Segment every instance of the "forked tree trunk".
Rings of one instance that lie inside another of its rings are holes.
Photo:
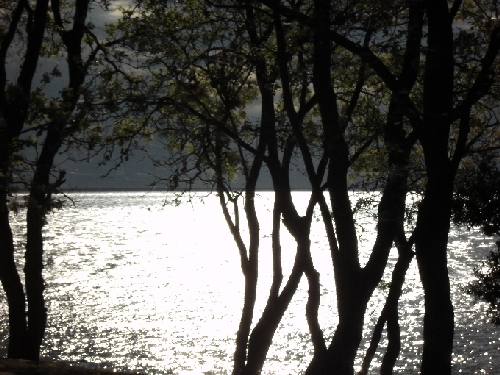
[[[304,258],[309,252],[310,241],[309,240],[309,228],[305,225],[302,238],[296,238],[297,244],[297,253],[292,271],[287,282],[282,291],[279,295],[271,293],[261,317],[254,328],[250,336],[248,350],[248,358],[246,366],[242,370],[241,375],[259,375],[265,361],[275,333],[297,289],[303,273]],[[273,285],[271,289],[275,289],[276,285]]]
[[[392,274],[391,284],[386,302],[375,326],[370,346],[366,353],[362,364],[362,368],[358,375],[366,375],[369,371],[370,365],[382,336],[382,332],[385,324],[387,323],[388,346],[381,365],[381,374],[392,374],[394,366],[400,351],[400,333],[398,308],[398,304],[407,271],[414,255],[411,249],[413,243],[407,243],[399,248],[399,257]]]
[[[355,360],[358,346],[361,341],[364,324],[364,316],[367,305],[366,293],[360,291],[345,285],[340,287],[346,291],[350,289],[353,293],[339,298],[338,305],[343,307],[339,311],[339,322],[325,357],[317,370],[312,368],[307,373],[319,375],[350,375],[354,373],[353,365]]]

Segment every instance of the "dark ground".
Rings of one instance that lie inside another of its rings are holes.
[[[69,364],[53,362],[42,362],[38,363],[21,360],[16,360],[0,358],[0,375],[74,375],[96,375],[101,374],[105,375],[109,374],[126,375],[137,374],[130,372],[115,372],[111,370],[99,370],[69,365]]]

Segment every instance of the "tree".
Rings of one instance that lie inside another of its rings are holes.
[[[303,272],[314,278],[314,271],[309,261],[309,229],[314,201],[304,218],[300,218],[291,199],[291,188],[287,175],[294,146],[290,143],[281,159],[277,150],[287,140],[273,130],[277,119],[273,97],[273,82],[277,77],[273,63],[266,62],[265,48],[273,46],[267,35],[259,35],[257,30],[272,22],[271,18],[255,19],[251,7],[240,7],[233,11],[222,10],[191,2],[185,2],[169,7],[157,2],[142,3],[145,17],[138,17],[119,25],[120,31],[132,34],[135,47],[137,35],[151,35],[149,30],[168,23],[168,28],[141,45],[141,51],[152,57],[136,68],[147,69],[152,65],[161,66],[150,78],[150,84],[155,87],[151,112],[147,111],[148,126],[155,128],[155,133],[165,139],[169,152],[163,162],[174,167],[175,172],[170,178],[170,185],[176,187],[184,181],[190,185],[194,175],[219,193],[222,210],[240,252],[242,270],[245,277],[245,295],[234,358],[234,373],[243,372],[254,373],[262,367],[274,333],[297,287]],[[272,167],[272,174],[277,193],[273,216],[273,246],[274,276],[266,309],[251,332],[251,327],[255,302],[258,272],[259,226],[254,200],[256,185],[264,161]],[[285,220],[285,225],[297,239],[297,258],[292,274],[284,286],[281,268],[280,221],[283,211],[289,211],[294,218]],[[233,190],[231,180],[238,171],[244,179],[244,203],[249,233],[248,248],[241,233],[238,200],[242,192]],[[262,108],[259,125],[267,130],[259,132],[249,120],[243,108],[257,98],[258,90],[262,93]],[[239,33],[232,34],[234,29],[251,34],[248,42]],[[212,14],[213,19],[210,24],[205,21],[206,14]],[[228,200],[234,208],[232,215],[227,205]],[[126,101],[130,89],[122,91]],[[126,82],[135,82],[136,78],[128,77]],[[171,38],[171,30],[176,30],[175,38]],[[314,283],[319,295],[319,281]],[[235,52],[233,46],[238,46],[242,49]],[[273,149],[269,154],[265,152],[267,148]],[[144,112],[136,116],[143,119]],[[153,20],[151,14],[158,15]],[[141,92],[152,92],[148,89]]]
[[[298,243],[296,266],[282,293],[278,293],[282,279],[279,262],[279,230],[275,229],[275,277],[266,309],[249,338],[248,356],[245,364],[243,354],[236,354],[234,373],[242,369],[244,373],[257,373],[262,366],[274,332],[298,284],[303,271],[308,276],[311,291],[308,316],[318,361],[326,350],[321,330],[317,322],[317,307],[319,303],[319,285],[318,276],[309,258],[309,226],[314,205],[319,202],[332,248],[338,277],[337,285],[342,317],[335,343],[350,342],[341,349],[338,345],[339,372],[351,368],[361,335],[364,312],[370,296],[381,277],[394,236],[402,227],[402,223],[406,190],[405,162],[414,142],[394,137],[394,143],[404,150],[402,159],[394,151],[392,173],[381,206],[381,235],[375,249],[382,257],[374,256],[370,266],[363,271],[348,259],[357,252],[353,214],[349,207],[347,177],[348,168],[379,135],[379,129],[366,129],[367,136],[353,132],[351,148],[343,147],[337,155],[327,145],[322,134],[318,134],[318,113],[304,127],[305,117],[320,99],[310,94],[310,62],[313,58],[312,49],[313,33],[301,30],[296,34],[285,35],[279,9],[259,8],[252,3],[244,4],[217,3],[209,10],[198,10],[189,2],[170,7],[150,1],[144,8],[145,19],[141,22],[139,16],[120,25],[122,32],[129,32],[132,25],[144,35],[151,35],[147,27],[156,30],[156,36],[147,45],[142,38],[134,39],[134,43],[141,43],[141,50],[154,55],[145,63],[160,69],[161,79],[168,84],[160,90],[154,74],[153,78],[158,99],[153,100],[155,112],[160,104],[165,108],[175,108],[175,114],[167,110],[169,136],[179,139],[179,133],[173,133],[172,123],[189,124],[196,128],[195,122],[187,119],[193,116],[214,132],[204,132],[205,136],[213,137],[217,134],[232,138],[236,145],[242,145],[258,159],[263,159],[269,169],[276,194],[275,223],[282,217],[285,225]],[[247,81],[257,87],[260,93],[261,115],[258,150],[253,149],[239,134],[240,128],[225,125],[231,115],[227,106],[229,98],[238,103],[237,109],[244,108],[244,102],[236,100],[237,96],[227,96],[228,71],[239,55],[245,56],[247,63],[255,72],[255,81]],[[291,200],[289,174],[290,160],[297,146],[303,158],[312,187],[311,207],[303,218],[298,215]],[[209,37],[212,26],[206,26],[196,18],[208,14],[216,14],[218,32],[227,30],[221,26],[221,19],[231,23],[240,11],[239,25],[232,27],[248,38],[227,37],[227,45],[218,33],[217,43],[211,43]],[[345,132],[350,122],[367,120],[367,116],[353,113],[360,95],[366,78],[360,68],[359,79],[356,90],[344,94],[350,103],[345,112],[346,123]],[[346,259],[341,260],[334,228],[331,223],[331,214],[322,192],[325,186],[330,189],[331,203],[337,216],[336,224],[341,235]],[[335,172],[329,172],[329,180],[323,187],[321,183],[328,163],[335,164],[337,160],[344,160],[344,165]],[[215,147],[215,159],[220,158],[228,144],[216,138],[200,149],[213,151],[209,144],[219,142],[219,148]],[[358,283],[356,293],[360,298],[353,310],[348,307],[353,290],[352,279],[362,280],[364,285]],[[250,322],[246,317],[241,346],[239,338],[237,353],[244,353]],[[275,96],[283,97],[283,109],[278,116],[274,101]],[[285,38],[309,43],[305,49],[298,42],[288,49]],[[196,28],[191,22],[203,28],[204,43],[198,42]],[[320,152],[321,161],[317,168],[313,166],[313,153]],[[277,130],[276,123],[280,123],[280,116],[286,119],[283,130]],[[165,21],[156,22],[162,10],[166,13]],[[394,205],[388,202],[388,196],[399,197]],[[219,195],[223,184],[221,174],[218,173]],[[276,42],[267,42],[274,29]],[[167,25],[166,30],[158,33],[158,25]],[[194,143],[184,140],[184,148],[188,143],[192,151]],[[206,95],[211,86],[215,89],[212,95]],[[225,115],[226,121],[221,121],[217,116]],[[218,163],[212,169],[222,171]],[[243,247],[241,240],[237,238],[238,247]],[[182,127],[181,139],[187,131]],[[177,30],[174,39],[170,30]],[[247,295],[254,295],[253,286]],[[300,95],[300,100],[295,101],[294,95]],[[165,117],[158,117],[159,121],[165,122]],[[219,98],[214,103],[208,98]],[[234,234],[235,224],[230,224]],[[357,334],[352,336],[354,326]],[[349,162],[349,153],[354,150]],[[369,109],[367,102],[363,110]],[[338,121],[335,125],[341,131]],[[154,116],[148,115],[149,122]]]
[[[428,46],[425,69],[423,98],[422,127],[419,139],[423,149],[427,173],[427,181],[425,193],[417,218],[416,251],[422,283],[424,287],[426,308],[424,322],[424,351],[421,369],[422,373],[451,373],[450,361],[453,344],[453,308],[451,304],[446,257],[454,178],[466,148],[472,107],[491,90],[493,69],[500,47],[500,27],[493,27],[490,41],[474,83],[468,87],[465,98],[454,107],[455,95],[453,24],[444,21],[454,17],[453,8],[449,11],[447,1],[438,3],[430,2],[426,3],[426,12],[428,19]],[[459,127],[457,144],[450,145],[449,132],[457,121]],[[450,146],[453,147],[451,159],[449,158]]]
[[[37,1],[34,11],[26,2],[20,1],[11,7],[11,16],[4,28],[2,34],[1,57],[2,74],[1,88],[2,116],[0,157],[1,173],[2,220],[1,229],[2,246],[1,251],[2,261],[1,278],[3,287],[6,292],[9,305],[9,322],[10,330],[9,357],[18,358],[24,358],[24,344],[27,340],[27,326],[25,318],[25,305],[23,288],[15,266],[13,241],[9,222],[7,200],[14,153],[19,150],[19,138],[28,115],[30,103],[31,86],[38,62],[45,32],[48,7],[48,1]],[[15,85],[7,85],[6,61],[8,52],[18,32],[18,27],[26,10],[30,10],[23,21],[27,22],[29,29],[28,39],[26,43],[25,61]]]
[[[470,119],[480,116],[472,112],[472,108],[482,113],[481,103],[490,101],[487,95],[491,95],[494,72],[493,67],[498,55],[499,44],[499,29],[494,22],[483,23],[481,32],[474,36],[480,41],[483,48],[480,53],[483,57],[480,65],[476,63],[473,75],[469,72],[463,76],[455,77],[454,46],[465,49],[469,55],[475,56],[478,52],[470,49],[470,45],[462,42],[464,31],[454,40],[454,31],[461,27],[449,22],[456,17],[460,8],[464,7],[459,17],[460,21],[479,22],[469,4],[455,2],[450,10],[446,1],[438,2],[424,2],[424,8],[427,19],[427,45],[420,94],[414,99],[408,96],[412,92],[404,91],[399,95],[405,114],[416,133],[425,159],[426,182],[424,195],[418,211],[415,238],[417,259],[425,293],[426,309],[424,321],[424,351],[421,372],[426,373],[448,373],[452,370],[450,365],[453,331],[453,315],[449,292],[449,285],[446,261],[446,251],[454,177],[464,155],[476,142],[478,138],[470,137]],[[372,68],[394,94],[398,92],[400,83],[370,48],[362,47],[333,31],[331,39],[359,56],[364,56]],[[494,5],[480,9],[493,17],[498,11]],[[461,58],[470,65],[471,59],[461,50]],[[455,142],[450,143],[449,133],[453,131],[456,135]],[[417,98],[421,98],[422,110],[415,106]],[[483,134],[493,124],[488,123],[482,129]],[[454,85],[463,89],[457,92],[453,90]],[[491,113],[491,106],[486,111]]]
[[[421,373],[450,373],[453,330],[453,308],[451,304],[446,253],[455,176],[466,156],[495,133],[497,127],[494,77],[500,40],[495,4],[439,1],[386,1],[383,6],[369,2],[289,1],[208,1],[198,5],[190,1],[171,3],[154,1],[138,3],[142,8],[126,10],[124,20],[113,31],[123,33],[130,42],[126,45],[140,64],[132,66],[142,72],[137,76],[128,75],[120,100],[137,105],[136,130],[154,124],[157,133],[166,139],[167,159],[179,164],[171,178],[176,187],[182,174],[189,183],[202,175],[221,193],[227,193],[230,176],[244,173],[251,198],[261,161],[269,169],[275,193],[275,236],[280,218],[297,242],[297,266],[280,295],[281,278],[279,263],[275,262],[275,279],[264,315],[250,334],[249,325],[256,273],[252,267],[242,333],[234,371],[252,374],[259,372],[276,325],[299,276],[306,272],[310,285],[310,328],[316,352],[307,372],[313,374],[353,374],[353,365],[362,334],[364,314],[370,297],[380,281],[393,243],[400,247],[402,264],[407,263],[413,242],[425,293],[424,348]],[[339,324],[327,348],[320,328],[314,318],[319,299],[315,296],[319,278],[307,256],[310,216],[298,216],[290,196],[290,166],[292,158],[299,162],[311,185],[311,207],[319,207],[331,253],[338,301]],[[360,264],[355,214],[349,198],[349,174],[362,178],[366,186],[378,186],[382,191],[378,204],[377,237],[366,266]],[[406,195],[416,180],[423,192],[412,236],[407,240],[404,228]],[[396,294],[391,298],[388,330],[397,334]],[[247,110],[258,98],[260,105],[260,121],[251,123]],[[220,200],[228,222],[236,234],[236,212],[232,219],[225,210],[226,200]],[[235,237],[241,253],[245,250],[237,233]],[[366,171],[377,167],[377,178]],[[243,349],[248,335],[248,351],[245,358]],[[276,239],[276,261],[281,250]],[[392,347],[390,357],[398,355]],[[257,168],[245,171],[249,164]],[[271,310],[280,312],[271,318]]]
[[[0,60],[1,72],[0,99],[2,111],[0,134],[0,183],[2,202],[0,278],[8,299],[9,309],[9,357],[37,360],[45,330],[47,315],[43,294],[44,288],[42,255],[43,251],[42,227],[45,223],[47,213],[53,204],[52,196],[64,182],[64,171],[60,171],[58,177],[52,179],[55,157],[66,139],[87,126],[85,119],[91,110],[85,104],[85,79],[97,56],[104,48],[91,32],[86,20],[90,5],[90,0],[77,0],[72,3],[62,3],[57,0],[39,0],[34,3],[21,0],[5,6],[1,37]],[[10,226],[8,204],[13,185],[24,182],[29,190],[27,202],[27,238],[25,258],[25,292],[14,259],[14,248]],[[51,79],[63,75],[56,66],[50,71],[38,71],[39,64],[42,59],[53,59],[59,61],[65,56],[68,84],[59,93],[52,97],[39,86],[33,87],[38,73],[42,76],[42,83],[49,84]],[[16,79],[11,78],[16,74],[14,64],[7,59],[15,55],[21,56],[21,68]],[[21,169],[20,175],[15,174],[17,165],[31,165],[33,175],[28,172],[29,168]],[[66,19],[69,8],[73,13],[72,21]],[[72,29],[66,29],[69,23]],[[29,152],[30,148],[38,151]]]

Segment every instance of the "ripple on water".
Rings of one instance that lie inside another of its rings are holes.
[[[83,363],[99,363],[101,367],[141,371],[150,374],[182,373],[199,374],[203,371],[223,374],[230,373],[235,337],[242,305],[243,279],[237,250],[221,214],[216,197],[205,198],[205,204],[164,206],[164,193],[86,193],[74,195],[78,205],[51,214],[45,231],[46,295],[49,312],[49,323],[42,353],[43,358]],[[460,289],[473,279],[471,268],[484,259],[494,242],[478,233],[453,227],[450,236],[449,266],[456,320],[452,373],[492,373],[500,367],[499,330],[486,323],[486,306],[473,303]],[[274,338],[263,374],[302,374],[310,360],[313,350],[305,318],[305,302],[307,298],[307,283],[303,280]],[[418,372],[422,349],[423,294],[415,261],[409,269],[400,302],[402,349],[394,371],[400,374],[414,374]],[[315,267],[321,272],[322,291],[319,317],[327,341],[333,333],[338,320],[330,257],[321,222],[314,221],[311,239]],[[258,289],[262,298],[257,301],[255,317],[263,310],[271,280],[270,223],[262,218],[261,267]],[[379,288],[371,299],[365,319],[367,324],[356,362],[359,367],[371,337],[373,326],[384,303],[387,289]],[[22,213],[12,218],[16,244],[16,255],[22,271],[25,224]],[[290,274],[295,246],[291,236],[283,229],[284,279]],[[1,327],[0,354],[5,354],[7,309],[4,296],[0,295]],[[373,225],[368,222],[370,215],[359,220],[364,226],[361,248],[369,249],[373,242]],[[272,195],[263,192],[258,199],[268,207],[259,207],[259,214],[269,214]],[[384,337],[373,361],[373,371],[378,370],[387,341]],[[398,254],[393,250],[384,279],[387,283]],[[307,202],[307,193],[296,193],[295,197],[304,207]],[[362,252],[362,261],[368,260],[369,252]]]

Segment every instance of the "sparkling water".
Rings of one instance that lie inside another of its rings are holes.
[[[197,192],[192,199],[183,198],[177,203],[172,193],[116,192],[71,193],[74,205],[67,201],[64,209],[50,213],[44,235],[45,242],[44,275],[47,285],[45,294],[48,311],[48,325],[42,349],[42,359],[64,361],[80,365],[136,371],[151,374],[230,374],[236,334],[243,301],[243,280],[238,251],[226,224],[216,196]],[[474,304],[462,288],[473,279],[472,268],[479,265],[494,246],[494,241],[477,231],[453,227],[450,234],[449,264],[456,323],[453,359],[453,373],[492,374],[500,367],[500,330],[488,323],[485,304]],[[305,316],[308,283],[304,277],[276,333],[262,374],[302,374],[307,367],[313,352]],[[422,349],[423,296],[415,260],[408,271],[400,303],[400,318],[402,346],[394,373],[414,375],[418,372]],[[328,343],[337,323],[335,290],[330,255],[322,221],[317,217],[313,222],[311,236],[312,252],[315,266],[321,273],[322,294],[319,319]],[[264,308],[272,279],[271,248],[272,192],[262,192],[257,199],[261,235],[258,296],[254,317],[254,325]],[[371,300],[365,318],[365,329],[356,364],[358,370],[371,338],[373,327],[384,304],[388,288],[377,288]],[[362,262],[367,260],[374,241],[374,224],[369,214],[358,218]],[[23,267],[25,236],[24,212],[11,216],[20,273]],[[282,233],[283,265],[285,283],[293,264],[296,245],[284,227]],[[0,296],[0,355],[6,356],[7,336],[7,305],[3,292]],[[371,371],[377,374],[387,342],[383,339],[373,361]],[[306,192],[295,192],[293,196],[298,208],[304,212],[310,194]],[[398,253],[393,249],[383,281],[388,284]],[[242,229],[246,225],[242,209]]]

